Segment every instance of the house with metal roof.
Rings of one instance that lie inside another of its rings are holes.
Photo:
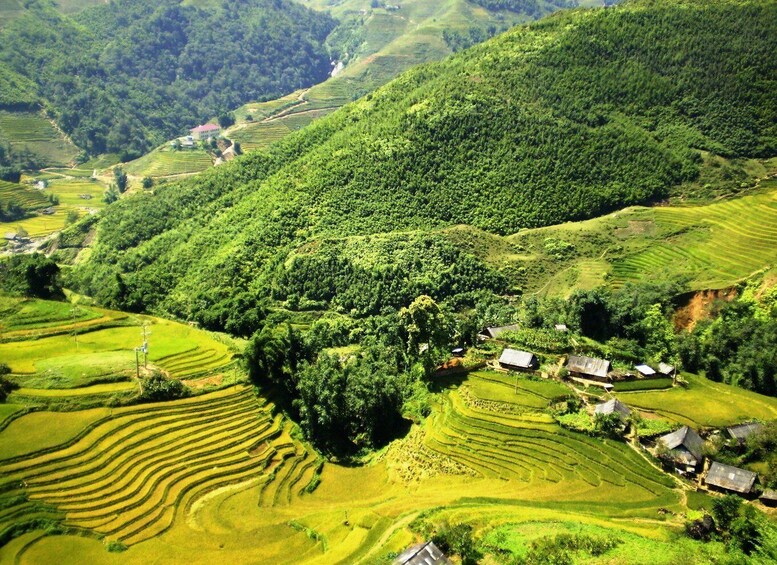
[[[656,372],[653,368],[646,364],[642,364],[637,366],[636,364],[635,369],[640,376],[644,378],[651,378],[656,376]]]
[[[509,325],[492,327],[488,327],[480,334],[487,338],[495,339],[505,332],[510,331],[515,331],[519,329],[519,324],[513,324]]]
[[[393,565],[452,565],[452,563],[434,543],[430,541],[415,545],[407,549],[393,561]]]
[[[606,402],[595,405],[595,414],[609,415],[610,414],[617,414],[622,420],[626,420],[631,414],[631,409],[619,400],[614,398]]]
[[[532,371],[539,368],[539,362],[537,358],[533,353],[524,351],[505,348],[498,361],[500,366],[505,369],[520,371]]]
[[[568,332],[568,328],[566,324],[555,324],[554,327],[555,330],[563,333]]]
[[[763,428],[762,424],[758,422],[751,422],[747,423],[744,423],[733,426],[727,428],[727,431],[733,440],[735,440],[740,445],[744,445],[749,437],[760,432]]]
[[[683,473],[696,473],[703,460],[703,452],[704,440],[699,436],[697,432],[688,426],[684,426],[678,430],[660,437],[657,441],[657,446],[664,446],[668,451],[667,458],[671,460],[678,472]]]
[[[757,478],[757,474],[753,472],[717,462],[713,462],[710,467],[704,479],[706,485],[715,489],[743,494],[750,494]]]
[[[761,495],[760,494],[759,500],[764,504],[768,506],[777,506],[777,490],[769,489],[765,489]]]
[[[674,366],[661,362],[658,366],[658,373],[663,376],[674,378],[676,375],[676,369]]]
[[[571,376],[603,382],[609,381],[609,373],[611,369],[611,365],[609,361],[600,359],[583,356],[570,356],[567,363],[567,368]]]

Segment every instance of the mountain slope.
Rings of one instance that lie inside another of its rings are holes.
[[[211,2],[192,5],[175,0],[119,0],[89,8],[72,17],[60,14],[45,0],[35,0],[0,32],[0,61],[4,83],[13,80],[20,95],[10,98],[29,103],[29,80],[37,85],[39,100],[78,146],[93,154],[113,151],[136,156],[175,134],[228,109],[261,97],[270,97],[323,80],[329,71],[329,60],[323,42],[336,23],[329,16],[312,11],[287,0],[243,0],[239,2]]]
[[[705,169],[700,150],[735,157],[776,154],[775,70],[768,55],[777,49],[777,6],[773,2],[728,0],[713,3],[653,1],[634,2],[612,9],[563,13],[512,31],[440,63],[411,70],[383,88],[288,138],[269,154],[253,154],[195,180],[168,186],[112,206],[101,223],[98,246],[79,276],[85,290],[111,304],[127,308],[152,308],[218,325],[222,322],[204,319],[214,309],[227,308],[239,299],[251,303],[271,293],[282,300],[290,292],[278,283],[295,264],[288,254],[306,243],[329,238],[462,223],[499,233],[590,217],[631,204],[648,202],[682,192]],[[488,271],[473,269],[465,288]],[[450,294],[456,290],[440,287],[435,291]]]

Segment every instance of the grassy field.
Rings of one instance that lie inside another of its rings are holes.
[[[699,376],[683,374],[688,383],[688,388],[677,387],[662,391],[623,392],[618,395],[624,403],[642,410],[648,410],[673,421],[698,427],[720,427],[752,419],[770,420],[777,418],[777,399],[760,395],[740,388],[720,383],[716,383]]]
[[[191,174],[203,171],[213,164],[210,155],[202,149],[190,149],[174,151],[167,146],[163,146],[126,165],[124,169],[127,174],[142,177],[164,177],[187,174]]]
[[[78,148],[62,136],[49,120],[39,114],[26,112],[16,112],[0,111],[0,134],[10,141],[12,148],[19,149],[27,149],[48,166],[64,166],[70,163],[78,153]]]
[[[187,325],[148,316],[130,316],[123,313],[87,306],[76,306],[62,302],[1,298],[0,302],[1,328],[0,358],[10,366],[16,382],[27,389],[67,389],[114,381],[135,374],[135,355],[133,348],[143,344],[142,325],[146,328],[149,346],[148,363],[180,378],[187,378],[219,370],[231,364],[232,354],[227,341]],[[118,388],[127,389],[126,383]]]
[[[558,383],[483,371],[444,385],[430,419],[393,443],[371,464],[361,467],[323,466],[270,409],[246,389],[232,387],[218,393],[169,403],[115,409],[110,413],[93,411],[53,441],[40,439],[23,455],[9,449],[8,431],[0,433],[0,476],[16,488],[5,494],[18,502],[0,513],[0,530],[15,521],[46,513],[61,516],[62,525],[81,529],[82,535],[46,536],[27,534],[0,548],[0,564],[49,562],[56,554],[62,563],[84,562],[112,564],[185,561],[192,563],[239,562],[371,563],[414,542],[408,525],[423,512],[425,520],[472,523],[478,537],[518,549],[543,534],[566,531],[618,537],[620,544],[602,557],[620,563],[631,550],[655,557],[654,563],[675,563],[679,554],[687,562],[706,562],[722,548],[673,538],[683,518],[657,513],[659,506],[680,512],[682,499],[672,480],[623,443],[597,439],[560,429],[543,410],[550,400],[569,389]],[[17,434],[36,425],[32,418],[53,418],[57,415],[42,413],[23,416],[12,423]],[[120,540],[130,548],[121,554],[105,551],[107,540]],[[320,485],[310,494],[304,490],[320,474]]]

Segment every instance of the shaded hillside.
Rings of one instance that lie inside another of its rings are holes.
[[[79,276],[83,289],[110,304],[127,308],[149,308],[202,320],[213,310],[262,299],[291,266],[287,254],[305,243],[319,239],[462,223],[499,233],[594,216],[619,207],[661,199],[693,182],[705,166],[700,150],[730,156],[764,156],[776,153],[775,70],[769,55],[777,50],[777,5],[767,1],[725,2],[636,2],[605,10],[567,12],[509,32],[441,63],[414,69],[376,92],[297,133],[266,154],[253,154],[192,181],[170,185],[111,206],[101,224],[98,246]],[[370,266],[375,273],[395,266],[387,264]]]
[[[45,0],[31,1],[22,15],[14,19],[0,32],[0,83],[14,85],[13,96],[4,93],[0,101],[13,107],[30,103],[30,80],[37,85],[39,100],[76,144],[90,153],[119,152],[134,156],[202,121],[253,99],[275,96],[325,79],[329,69],[329,60],[323,42],[336,23],[327,15],[316,13],[290,1],[248,0],[187,5],[177,0],[119,0],[87,9],[72,17],[61,15]]]

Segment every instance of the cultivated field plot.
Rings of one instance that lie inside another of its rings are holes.
[[[229,365],[233,358],[227,341],[217,339],[211,334],[187,325],[148,316],[132,316],[119,312],[88,306],[74,306],[63,302],[1,298],[0,305],[3,328],[0,358],[11,367],[13,380],[25,389],[70,389],[99,384],[134,375],[136,369],[134,348],[143,345],[142,325],[146,328],[149,347],[148,363],[178,378],[188,378],[216,371]],[[13,393],[30,395],[30,390]],[[100,393],[117,392],[105,389]]]
[[[106,187],[98,181],[82,179],[63,179],[59,180],[51,180],[46,191],[53,194],[59,199],[60,206],[64,208],[77,210],[80,212],[102,209],[105,205],[103,201],[103,197]]]
[[[261,407],[249,388],[233,388],[226,391],[182,401],[114,410],[112,414],[95,421],[58,449],[38,452],[17,460],[7,458],[0,465],[6,496],[20,498],[19,503],[5,508],[0,515],[0,530],[5,531],[13,522],[64,516],[64,525],[89,531],[130,545],[155,536],[169,528],[178,512],[197,496],[228,484],[269,473],[286,458],[282,455],[291,447],[290,438],[283,432],[281,419],[270,414],[269,407]]]
[[[64,555],[96,564],[183,562],[195,564],[259,562],[276,563],[370,563],[414,541],[406,526],[424,510],[439,519],[473,524],[480,536],[495,527],[511,529],[506,536],[546,523],[554,531],[583,529],[622,536],[625,542],[606,558],[622,557],[628,549],[662,547],[660,563],[676,563],[678,554],[689,562],[705,562],[706,545],[688,540],[676,543],[668,527],[681,528],[683,519],[656,512],[660,508],[683,511],[674,482],[624,443],[597,439],[560,429],[544,411],[546,404],[567,389],[559,383],[482,370],[458,383],[452,378],[427,422],[390,446],[373,464],[361,467],[324,466],[249,389],[233,387],[214,394],[164,404],[86,411],[80,428],[70,423],[68,434],[60,434],[58,447],[39,439],[34,453],[14,451],[0,463],[0,475],[6,479],[6,495],[15,502],[0,512],[0,529],[26,520],[49,520],[74,529],[79,535],[47,536],[39,529],[11,541],[0,550],[0,563],[34,564]],[[32,416],[51,417],[43,413],[23,416],[9,424],[20,434]],[[123,553],[109,553],[104,545],[117,539],[130,548]],[[3,431],[0,435],[0,454],[11,448]]]
[[[264,149],[268,147],[273,143],[283,138],[291,132],[284,120],[278,119],[267,122],[256,122],[248,123],[231,131],[229,135],[231,139],[241,144],[242,151],[248,151],[256,149]]]
[[[64,138],[48,119],[38,114],[26,112],[16,112],[0,111],[0,133],[11,142],[12,147],[19,149],[28,149],[37,157],[48,166],[65,166],[75,158],[79,151],[74,145]]]
[[[677,387],[662,391],[624,392],[617,395],[624,403],[637,408],[650,411],[671,420],[696,427],[721,427],[752,419],[769,420],[777,418],[777,399],[757,394],[741,388],[714,382],[704,378],[684,373],[683,377],[689,384],[687,389]]]
[[[41,190],[29,188],[23,185],[2,180],[0,180],[0,205],[6,207],[10,204],[15,204],[23,207],[29,210],[33,210],[48,207],[50,203]]]
[[[521,269],[525,273],[517,284],[523,284],[528,291],[553,296],[568,296],[574,288],[588,289],[604,284],[618,289],[627,283],[681,275],[689,278],[691,289],[712,289],[728,287],[777,262],[777,181],[762,181],[759,189],[751,194],[706,205],[645,208],[633,207],[595,219],[524,231],[505,239],[521,253],[517,256],[488,257],[501,268],[508,262]]]
[[[126,165],[124,169],[127,174],[142,177],[146,176],[153,177],[165,177],[178,175],[198,173],[210,167],[213,163],[209,154],[201,149],[184,149],[175,151],[167,147],[161,147]]]

